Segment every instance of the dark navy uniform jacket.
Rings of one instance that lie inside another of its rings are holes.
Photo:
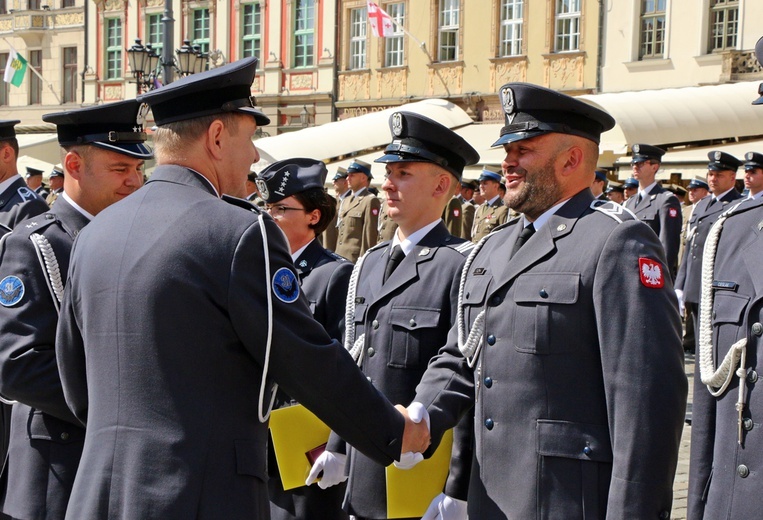
[[[718,244],[713,274],[714,296],[712,311],[712,333],[714,369],[737,340],[747,339],[745,370],[746,374],[745,407],[743,413],[742,446],[738,442],[738,414],[736,407],[739,390],[739,378],[734,376],[725,392],[714,398],[699,378],[699,344],[695,374],[688,501],[688,518],[695,520],[717,520],[731,518],[758,518],[763,510],[763,446],[763,398],[760,378],[763,347],[763,207],[763,200],[747,200],[734,210],[724,224]]]
[[[625,203],[625,207],[634,212],[641,221],[649,225],[657,235],[665,250],[668,266],[672,277],[675,278],[678,267],[678,253],[680,246],[682,222],[682,214],[679,200],[674,194],[657,184],[642,199],[637,205],[637,197],[631,197]],[[602,200],[607,200],[605,195]]]
[[[35,519],[63,519],[84,443],[85,431],[66,405],[56,364],[55,349],[56,326],[58,321],[58,300],[49,288],[50,275],[46,274],[30,236],[35,233],[46,238],[57,260],[61,285],[65,284],[71,248],[76,235],[90,221],[61,197],[54,208],[44,214],[22,222],[6,237],[0,250],[0,279],[10,276],[17,276],[24,283],[24,295],[18,303],[8,307],[0,305],[0,396],[17,401],[13,408],[8,458],[0,482],[0,510],[14,518]]]
[[[105,209],[80,234],[74,246],[57,336],[57,358],[66,401],[86,430],[85,447],[67,512],[67,519],[143,519],[147,518],[248,519],[269,517],[266,462],[267,423],[258,420],[258,401],[266,356],[268,299],[272,299],[273,323],[268,378],[380,464],[389,465],[401,452],[403,417],[369,384],[345,349],[313,319],[298,284],[284,235],[270,217],[243,200],[245,208],[220,200],[204,177],[182,166],[159,166],[145,186],[129,197]],[[265,253],[270,259],[270,277],[265,276]]]
[[[689,235],[680,267],[675,282],[676,289],[684,290],[684,302],[698,304],[700,300],[702,260],[705,240],[710,229],[722,212],[730,208],[729,204],[742,197],[740,193],[733,189],[718,200],[710,196],[706,197],[698,202],[689,221]]]
[[[18,222],[45,212],[49,209],[44,200],[32,190],[29,189],[22,178],[18,177],[3,193],[0,193],[0,236],[8,229],[13,229]]]
[[[474,415],[475,445],[468,499],[469,517],[482,520],[582,518],[591,519],[669,519],[674,478],[685,411],[687,384],[683,369],[680,319],[662,247],[654,233],[615,203],[606,203],[594,211],[591,190],[584,190],[562,205],[510,260],[510,253],[521,229],[518,218],[492,233],[472,260],[464,282],[464,321],[466,335],[474,328],[477,316],[484,310],[483,348],[472,370],[458,347],[458,322],[450,332],[447,344],[431,362],[416,391],[415,400],[426,406],[430,414],[434,450],[443,432],[468,412]]]

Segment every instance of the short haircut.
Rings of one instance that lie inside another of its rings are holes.
[[[320,217],[317,223],[310,225],[317,237],[320,234],[327,228],[334,218],[336,214],[336,201],[322,188],[311,188],[304,191],[293,194],[293,197],[300,202],[308,213],[318,209],[320,212]]]

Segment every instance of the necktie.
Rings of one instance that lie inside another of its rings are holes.
[[[387,261],[386,265],[383,279],[383,283],[385,283],[389,277],[399,264],[405,257],[405,255],[400,245],[396,245],[393,249]]]
[[[642,193],[638,193],[637,197],[637,201],[636,205],[640,204],[640,201],[641,203],[643,196],[642,198]]]
[[[532,223],[523,228],[523,229],[520,233],[514,245],[512,250],[511,257],[513,257],[517,252],[535,232],[534,226]]]

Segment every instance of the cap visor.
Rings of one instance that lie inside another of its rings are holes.
[[[415,156],[409,156],[397,154],[386,154],[381,157],[374,160],[375,163],[386,163],[409,162],[431,162],[421,157]]]
[[[550,132],[538,131],[536,132],[524,132],[512,133],[506,134],[502,136],[495,142],[490,147],[496,147],[515,142],[539,136]]]
[[[142,159],[150,159],[154,156],[152,150],[144,144],[140,143],[126,143],[118,144],[112,143],[94,142],[89,144],[107,150],[126,155],[132,157]]]
[[[258,126],[265,126],[270,124],[270,119],[264,114],[260,111],[254,108],[250,107],[240,107],[235,110],[237,111],[246,113],[254,116],[255,121]]]

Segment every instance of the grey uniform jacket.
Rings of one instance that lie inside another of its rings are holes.
[[[743,411],[742,445],[738,445],[738,413],[735,407],[739,396],[739,378],[734,376],[725,392],[714,398],[699,378],[699,343],[695,375],[691,444],[691,457],[688,502],[688,518],[692,520],[717,520],[733,518],[758,518],[763,510],[763,426],[759,423],[763,412],[763,397],[760,386],[760,356],[763,351],[763,246],[763,200],[743,202],[724,223],[717,250],[713,274],[714,302],[712,309],[712,333],[714,368],[719,364],[734,343],[741,339],[747,338],[745,370],[746,374],[745,407]]]
[[[58,265],[61,284],[65,283],[71,247],[76,235],[89,221],[62,197],[51,211],[20,223],[12,234],[6,236],[0,250],[0,279],[10,276],[17,276],[24,285],[24,294],[18,303],[8,307],[0,305],[0,394],[17,402],[13,407],[8,457],[0,481],[0,510],[14,518],[33,519],[63,519],[82,450],[85,435],[84,430],[66,405],[56,364],[55,349],[56,326],[58,321],[58,300],[49,288],[49,280],[57,277],[46,274],[30,235],[41,235],[48,241]]]
[[[101,212],[75,240],[57,335],[57,358],[66,401],[79,421],[87,427],[84,448],[66,519],[143,519],[150,518],[245,519],[269,517],[266,469],[267,424],[259,423],[257,409],[267,342],[268,298],[272,298],[273,333],[268,376],[335,430],[382,464],[389,464],[400,453],[403,428],[402,416],[369,384],[346,351],[311,317],[307,302],[299,289],[284,235],[271,218],[244,201],[222,202],[202,176],[180,166],[159,166],[143,188]],[[269,256],[270,276],[265,277],[265,251]],[[263,234],[267,234],[267,248],[263,248]]]
[[[466,257],[462,251],[471,249],[470,244],[449,234],[442,221],[426,235],[401,262],[385,284],[381,283],[390,251],[391,242],[382,244],[368,253],[363,262],[358,280],[354,313],[355,339],[365,332],[362,371],[391,402],[407,404],[413,399],[415,389],[429,361],[445,342],[450,325],[454,319],[460,271]],[[349,513],[368,518],[387,518],[386,504],[385,467],[352,449],[349,458],[349,477],[346,501]],[[327,446],[330,451],[343,451],[335,435]]]
[[[689,237],[686,244],[684,254],[675,282],[675,288],[684,291],[684,302],[699,304],[701,283],[701,269],[705,240],[710,229],[722,212],[729,208],[729,204],[742,197],[740,193],[733,189],[719,200],[715,200],[712,196],[708,196],[698,202],[689,221]]]
[[[641,202],[637,204],[637,197],[631,197],[625,203],[625,207],[633,212],[639,219],[651,227],[660,240],[665,251],[669,269],[674,279],[678,268],[678,255],[681,240],[682,214],[679,200],[675,195],[658,184],[654,186],[648,194],[642,198]]]
[[[3,230],[12,229],[21,221],[45,212],[49,209],[44,199],[32,190],[29,189],[22,178],[18,177],[3,193],[0,193],[0,235],[3,235]]]
[[[453,426],[464,413],[474,413],[475,448],[468,499],[469,517],[481,519],[668,519],[672,498],[672,488],[685,409],[687,387],[680,336],[680,320],[661,245],[654,234],[615,203],[604,203],[599,210],[592,209],[593,195],[586,189],[569,200],[535,233],[510,261],[509,256],[520,230],[519,218],[498,229],[485,241],[469,266],[464,288],[465,333],[470,333],[479,312],[485,311],[481,354],[472,370],[458,348],[458,324],[451,330],[447,345],[431,363],[419,384],[415,400],[425,405],[430,413],[434,447],[445,429]]]

